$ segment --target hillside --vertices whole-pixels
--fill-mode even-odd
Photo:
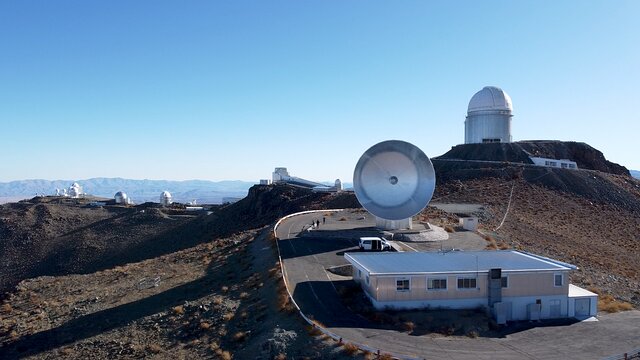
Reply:
[[[243,201],[215,208],[211,214],[188,215],[179,209],[163,209],[150,206],[89,208],[81,199],[41,198],[0,206],[0,255],[2,279],[7,279],[0,314],[0,353],[2,358],[129,358],[152,357],[162,359],[185,358],[249,358],[271,359],[277,356],[320,358],[347,358],[341,349],[310,335],[301,319],[290,311],[278,278],[277,257],[267,226],[283,215],[303,210],[360,207],[353,193],[325,194],[283,185],[252,187]],[[434,162],[438,179],[433,202],[482,204],[481,231],[496,241],[488,247],[516,248],[545,255],[577,265],[570,281],[640,306],[640,269],[636,263],[640,255],[640,182],[628,176],[593,170],[563,170],[500,162],[490,163],[439,160]],[[429,206],[422,215],[441,225],[456,223],[456,217]]]
[[[630,176],[629,170],[622,166],[606,160],[603,153],[585,143],[541,140],[531,140],[511,143],[465,144],[454,146],[451,150],[435,159],[447,159],[491,161],[533,164],[529,157],[542,157],[556,159],[567,159],[575,161],[580,169],[594,170],[614,174]]]

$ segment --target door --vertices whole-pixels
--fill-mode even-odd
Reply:
[[[561,304],[560,300],[551,300],[549,301],[550,305],[550,317],[553,318],[559,318],[561,315]]]
[[[582,316],[580,317],[585,317],[590,315],[590,298],[577,298],[579,299],[575,299],[575,316],[577,317]]]

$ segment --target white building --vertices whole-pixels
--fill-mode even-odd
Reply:
[[[72,198],[79,198],[83,196],[84,194],[82,187],[76,182],[71,185],[67,192],[68,196]]]
[[[114,195],[114,199],[116,204],[127,205],[131,204],[131,200],[125,192],[119,191]]]
[[[512,104],[511,99],[508,94],[498,87],[487,86],[475,94],[471,99],[468,106],[468,110],[465,122],[465,144],[482,143],[509,143],[513,140],[511,134]]]
[[[530,157],[530,158],[534,164],[540,166],[560,168],[567,169],[574,169],[574,170],[578,169],[576,162],[566,159],[562,159],[560,160],[547,158],[537,157]]]
[[[173,203],[171,194],[167,191],[163,191],[160,196],[160,204],[163,206],[168,206],[172,204]]]
[[[569,284],[569,272],[578,268],[569,264],[528,253],[512,250],[499,251],[454,251],[445,253],[435,252],[359,253],[345,253],[345,259],[353,265],[353,279],[359,283],[376,308],[415,309],[430,307],[438,308],[467,309],[482,307],[490,310],[500,324],[512,320],[530,320],[575,317],[579,318],[595,316],[597,312],[597,295],[579,287]]]

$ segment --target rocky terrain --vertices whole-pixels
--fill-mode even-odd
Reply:
[[[89,207],[87,202],[58,198],[39,198],[0,206],[0,269],[3,285],[0,309],[0,359],[25,358],[43,359],[182,358],[348,358],[355,353],[321,337],[307,326],[292,309],[281,282],[270,226],[280,217],[301,210],[360,207],[353,193],[323,194],[288,186],[253,186],[244,200],[212,209],[210,213],[190,214],[179,208],[159,208],[154,205]],[[480,204],[481,233],[486,235],[488,248],[516,248],[545,255],[578,265],[572,276],[572,282],[628,302],[640,309],[640,217],[640,182],[619,171],[579,170],[550,169],[503,162],[489,163],[441,160],[433,161],[438,179],[433,202]],[[454,229],[457,217],[430,206],[418,217]]]

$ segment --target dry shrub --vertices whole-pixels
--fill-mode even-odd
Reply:
[[[413,332],[415,328],[415,324],[411,321],[407,321],[403,323],[403,327],[404,331],[409,332]]]
[[[225,293],[228,292],[229,288],[226,286],[222,286],[221,291]]]
[[[9,313],[13,310],[12,306],[8,303],[4,303],[0,309],[3,313]]]
[[[247,319],[249,317],[249,313],[247,311],[243,311],[244,312],[241,312],[240,316],[242,317],[240,318]]]
[[[219,358],[223,360],[230,360],[234,357],[232,355],[229,351],[225,351],[219,348],[215,350],[215,354],[218,355]]]
[[[466,335],[470,338],[476,338],[480,335],[479,334],[476,330],[472,330],[468,331]]]
[[[274,360],[286,360],[287,358],[286,354],[280,353],[278,355],[274,357]]]
[[[503,242],[501,242],[498,247],[501,250],[506,250],[510,248],[511,247],[507,244]]]
[[[394,358],[389,354],[388,354],[384,353],[386,354],[381,354],[378,358],[378,360],[393,360]]]
[[[484,236],[485,239],[488,243],[485,249],[492,250],[497,250],[498,247],[497,244],[496,240],[492,237],[487,235]]]
[[[215,296],[213,300],[213,304],[217,305],[221,305],[222,304],[224,299],[220,296]]]
[[[205,321],[204,321],[200,323],[200,326],[199,324],[200,329],[204,330],[208,330],[211,326],[211,324]]]
[[[347,218],[346,217],[342,217],[337,221],[347,221]]]
[[[323,333],[316,327],[314,326],[307,326],[307,330],[309,335],[313,336],[317,336]]]
[[[14,330],[12,330],[9,334],[9,338],[13,340],[17,339],[19,336],[19,334]]]
[[[350,356],[354,356],[359,350],[359,348],[355,345],[351,343],[347,343],[343,344],[343,350],[346,354]]]
[[[73,354],[74,352],[73,348],[67,347],[62,349],[61,348],[60,352],[62,355],[67,356]]]
[[[214,341],[210,343],[209,348],[213,351],[214,351],[220,348],[219,343],[215,341]]]
[[[449,233],[451,233],[455,232],[455,229],[450,225],[446,225],[445,227],[445,231]]]
[[[155,354],[162,352],[162,348],[160,345],[156,344],[150,344],[146,346],[147,351],[148,351]]]
[[[249,297],[249,294],[247,292],[243,292],[239,295],[240,299],[245,299]]]
[[[238,331],[233,335],[233,339],[238,342],[241,342],[245,340],[247,336],[247,334],[246,332]]]
[[[174,314],[180,315],[184,314],[184,306],[180,305],[178,306],[174,306],[172,310]]]
[[[632,310],[633,309],[633,305],[629,303],[617,300],[607,293],[606,295],[600,295],[598,302],[598,311],[604,311],[610,313],[614,313],[616,312]]]
[[[223,315],[223,320],[227,322],[231,320],[231,318],[232,320],[235,314],[232,312],[228,312]]]

